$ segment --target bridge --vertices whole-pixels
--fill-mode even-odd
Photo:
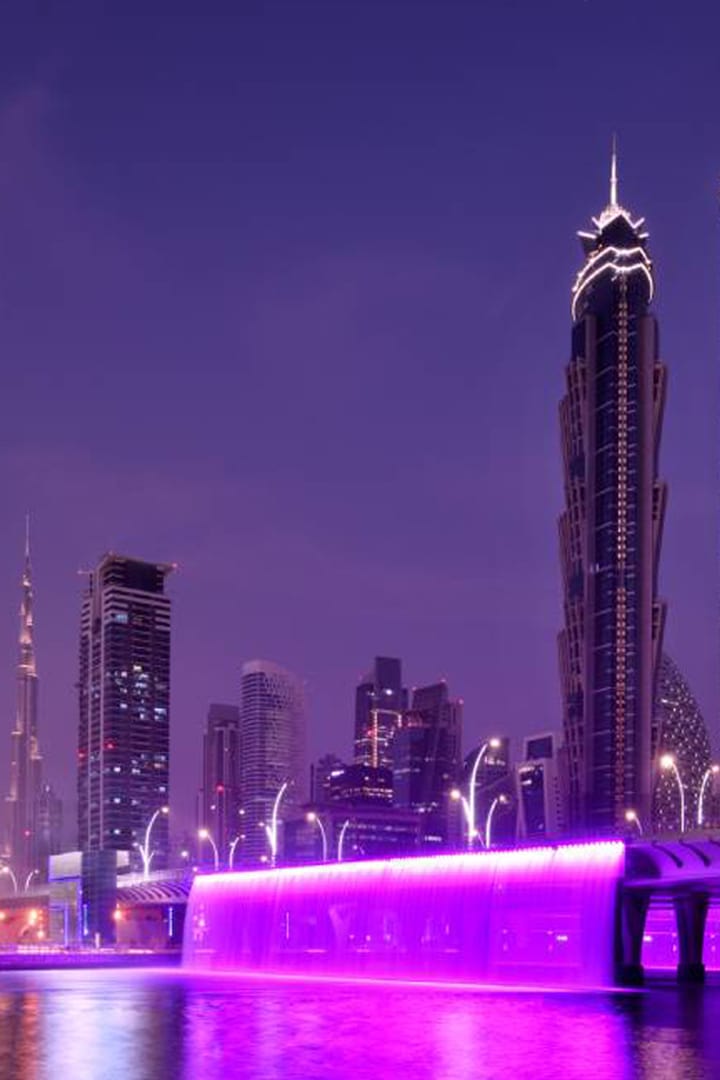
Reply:
[[[629,843],[626,848],[625,873],[620,886],[617,911],[615,954],[617,981],[623,985],[638,985],[644,981],[642,956],[649,905],[661,905],[674,911],[678,949],[677,978],[683,982],[702,982],[706,976],[703,955],[707,917],[711,902],[720,898],[720,840],[690,837],[686,839],[664,839],[639,843]]]

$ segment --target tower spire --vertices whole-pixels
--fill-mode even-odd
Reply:
[[[30,555],[30,516],[28,512],[25,523],[25,554],[22,581],[22,596],[20,608],[20,632],[19,636],[20,654],[19,669],[21,673],[35,674],[35,665],[33,623],[33,597]]]
[[[613,133],[612,142],[611,161],[610,184],[610,197],[609,204],[612,209],[618,206],[618,181],[617,158],[617,136]]]

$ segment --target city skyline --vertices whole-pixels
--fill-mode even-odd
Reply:
[[[409,685],[445,677],[464,698],[468,744],[498,725],[515,737],[559,723],[559,695],[554,638],[560,619],[555,522],[562,487],[556,414],[567,350],[568,289],[577,268],[575,230],[604,196],[610,133],[619,132],[625,198],[651,221],[665,355],[672,365],[662,453],[671,506],[664,543],[661,589],[671,602],[666,644],[688,681],[716,740],[719,705],[716,537],[718,394],[716,351],[717,159],[713,24],[679,29],[657,5],[623,8],[615,58],[626,74],[621,86],[583,78],[600,17],[593,4],[567,6],[562,20],[527,11],[528,45],[518,41],[512,13],[445,5],[442,36],[422,3],[408,37],[405,14],[389,2],[382,16],[350,3],[367,34],[355,35],[331,12],[319,40],[291,9],[285,14],[294,48],[270,49],[277,27],[205,21],[196,32],[180,19],[169,35],[151,14],[143,25],[162,42],[168,80],[158,89],[155,55],[137,53],[137,37],[99,15],[54,29],[52,57],[41,34],[16,37],[1,76],[0,293],[4,354],[12,360],[17,389],[2,406],[5,451],[0,464],[9,528],[0,540],[0,656],[6,657],[0,708],[9,728],[13,711],[17,550],[27,507],[33,512],[38,618],[37,652],[43,680],[43,749],[66,799],[73,789],[75,630],[80,591],[75,572],[110,548],[177,561],[173,789],[189,825],[197,780],[197,733],[210,700],[234,701],[243,659],[269,655],[307,679],[312,756],[333,749],[346,759],[353,687],[368,655],[402,656]],[[183,82],[190,62],[197,73],[197,96]],[[525,121],[531,75],[536,124]],[[499,70],[494,46],[514,43]],[[542,58],[529,43],[540,33],[548,46]],[[34,403],[30,432],[22,402]],[[337,65],[348,46],[357,62]]]

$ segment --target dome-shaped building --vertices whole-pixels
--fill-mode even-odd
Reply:
[[[681,778],[685,794],[685,811],[686,829],[691,829],[697,820],[698,794],[705,774],[710,765],[711,751],[707,728],[697,703],[685,679],[673,661],[667,654],[662,654],[656,693],[652,737],[654,772],[654,786],[652,810],[653,832],[678,832],[680,827],[680,801],[676,778],[673,771],[660,771],[659,760],[663,754],[673,754]],[[705,813],[710,814],[710,792],[709,787],[706,794]]]

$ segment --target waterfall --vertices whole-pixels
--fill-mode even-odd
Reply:
[[[189,969],[358,978],[374,978],[518,986],[611,986],[617,885],[624,871],[624,845],[616,840],[471,853],[338,863],[196,876],[191,892],[185,926],[183,964]]]

